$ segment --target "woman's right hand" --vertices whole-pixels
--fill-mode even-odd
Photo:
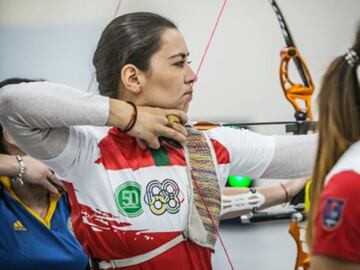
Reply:
[[[57,194],[65,192],[65,188],[61,181],[55,176],[54,171],[50,167],[36,159],[29,156],[23,156],[22,158],[24,162],[25,166],[25,170],[23,180],[25,183],[39,185],[41,186],[53,194]]]
[[[138,113],[137,120],[134,126],[128,133],[133,136],[141,140],[145,141],[147,145],[151,148],[158,149],[160,145],[159,137],[164,137],[172,139],[182,144],[186,144],[186,139],[187,131],[183,126],[188,120],[186,115],[183,111],[177,110],[169,110],[157,108],[145,107],[140,106],[138,109]],[[176,115],[180,119],[180,123],[172,123],[170,126],[167,116],[170,115]]]
[[[175,140],[181,144],[185,144],[187,132],[183,125],[187,124],[188,118],[184,111],[173,109],[164,109],[145,106],[137,106],[137,118],[135,124],[128,134],[135,137],[140,141],[144,141],[148,147],[156,149],[160,147],[159,137],[165,137]],[[119,127],[122,131],[131,118],[134,110],[132,106],[122,101],[111,99],[110,102],[110,113],[107,125]],[[168,115],[174,115],[178,117],[181,123],[173,123],[169,126]]]

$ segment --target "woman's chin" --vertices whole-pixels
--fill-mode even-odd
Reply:
[[[187,113],[190,107],[190,101],[189,101],[187,102],[186,102],[182,110],[186,113]]]
[[[186,113],[187,113],[190,107],[190,104],[192,100],[192,95],[187,95],[187,98],[182,108],[183,108],[182,110]]]

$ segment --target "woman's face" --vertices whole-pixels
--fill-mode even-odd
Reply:
[[[150,69],[146,72],[145,81],[142,87],[142,101],[143,105],[154,106],[164,108],[174,108],[183,110],[187,113],[192,97],[192,85],[196,80],[196,76],[189,64],[188,58],[189,54],[184,38],[178,30],[174,29],[166,29],[161,36],[161,45],[160,50],[153,55],[150,60]]]

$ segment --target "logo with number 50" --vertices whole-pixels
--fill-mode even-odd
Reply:
[[[121,185],[116,189],[115,193],[115,197],[119,211],[125,216],[132,218],[136,217],[142,214],[143,210],[141,202],[141,187],[138,183],[130,181]]]

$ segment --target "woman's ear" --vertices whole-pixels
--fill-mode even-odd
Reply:
[[[131,64],[127,64],[121,69],[120,78],[121,76],[121,81],[125,89],[129,91],[133,94],[136,95],[140,94],[140,93],[142,89],[143,76],[144,76],[143,72],[140,70],[135,66]]]

